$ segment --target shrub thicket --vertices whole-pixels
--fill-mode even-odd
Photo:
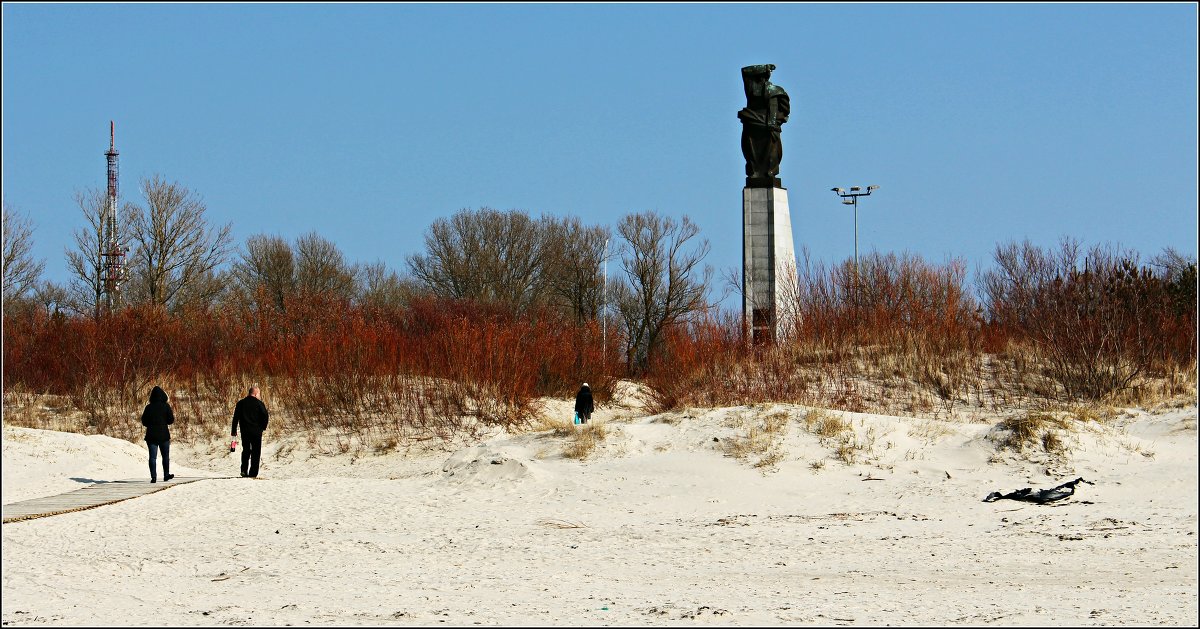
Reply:
[[[6,422],[14,396],[49,395],[79,411],[79,430],[135,439],[140,429],[135,419],[155,383],[171,391],[183,438],[222,435],[233,405],[251,383],[258,383],[282,420],[301,428],[384,434],[394,439],[432,438],[490,427],[516,428],[529,425],[543,396],[570,397],[585,379],[602,404],[616,378],[637,371],[652,391],[651,409],[786,402],[846,409],[938,414],[959,405],[1009,407],[1023,400],[1090,401],[1145,396],[1155,382],[1167,382],[1152,394],[1194,393],[1196,366],[1196,264],[1177,255],[1160,267],[1142,266],[1130,253],[1097,248],[1084,255],[1068,241],[1057,252],[1016,244],[998,247],[996,269],[981,276],[978,302],[967,288],[965,266],[959,259],[935,265],[915,256],[868,255],[857,272],[850,262],[827,268],[805,262],[796,275],[792,333],[771,347],[745,344],[740,313],[699,310],[664,327],[656,345],[632,367],[620,362],[628,341],[623,331],[568,309],[412,295],[402,302],[353,300],[330,293],[273,294],[261,285],[255,294],[215,306],[168,311],[161,306],[135,305],[101,317],[70,316],[33,305],[5,304],[3,356]]]
[[[220,431],[234,404],[252,382],[261,384],[273,407],[301,428],[334,428],[351,432],[387,431],[414,436],[443,436],[478,427],[523,425],[535,416],[539,396],[568,396],[585,379],[603,400],[612,383],[604,364],[599,323],[575,325],[566,314],[550,309],[520,313],[470,302],[430,298],[416,299],[404,307],[383,308],[355,305],[347,301],[311,296],[288,302],[285,309],[256,307],[198,310],[170,316],[160,307],[137,305],[100,318],[49,315],[37,308],[20,309],[4,319],[4,387],[63,397],[87,417],[83,430],[123,436],[136,434],[136,417],[155,383],[169,390],[182,426],[208,425],[207,432]],[[616,357],[618,345],[614,342],[607,355]]]

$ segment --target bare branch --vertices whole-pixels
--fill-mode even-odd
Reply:
[[[32,235],[34,228],[31,220],[24,214],[15,210],[6,202],[3,205],[3,242],[2,251],[3,299],[6,304],[22,297],[37,284],[46,262],[32,259],[31,251],[33,244]]]

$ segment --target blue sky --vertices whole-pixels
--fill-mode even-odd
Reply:
[[[3,4],[3,198],[34,221],[35,257],[46,259],[46,279],[67,281],[64,251],[83,219],[72,199],[77,190],[103,187],[109,120],[116,120],[122,200],[139,202],[138,181],[156,173],[193,189],[206,201],[212,223],[231,222],[237,244],[259,232],[293,238],[314,229],[337,244],[352,262],[383,262],[403,272],[407,255],[421,251],[427,225],[462,208],[523,209],[533,214],[576,215],[588,223],[614,226],[625,213],[647,210],[693,218],[713,245],[708,261],[719,271],[740,266],[743,168],[737,110],[745,105],[739,69],[747,64],[774,63],[772,81],[789,91],[793,115],[784,127],[781,178],[789,191],[795,243],[828,264],[853,257],[853,214],[829,188],[874,184],[881,188],[859,205],[859,249],[917,253],[934,263],[961,256],[973,269],[989,266],[996,243],[1025,239],[1048,247],[1064,236],[1133,248],[1147,258],[1168,247],[1197,254],[1197,5],[1192,4]]]

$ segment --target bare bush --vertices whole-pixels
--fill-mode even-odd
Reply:
[[[1056,251],[1045,251],[1027,242],[998,246],[996,253],[997,268],[984,274],[981,280],[992,318],[1034,344],[1040,364],[1030,365],[1043,370],[1069,399],[1098,400],[1134,387],[1147,376],[1160,375],[1179,365],[1195,368],[1195,306],[1181,308],[1173,297],[1170,275],[1164,277],[1138,264],[1137,254],[1109,246],[1096,246],[1085,253],[1078,242],[1065,238]]]

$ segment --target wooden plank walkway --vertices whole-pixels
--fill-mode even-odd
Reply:
[[[3,523],[14,522],[89,509],[145,495],[170,488],[177,485],[213,478],[229,478],[227,477],[176,477],[169,481],[163,481],[152,483],[144,479],[130,479],[95,483],[66,493],[21,501],[3,505],[2,509]]]

